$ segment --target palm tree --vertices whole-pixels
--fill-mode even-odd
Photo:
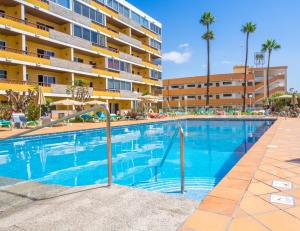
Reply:
[[[242,30],[241,31],[246,34],[246,53],[245,62],[244,79],[244,86],[243,103],[243,112],[245,112],[246,106],[246,97],[247,79],[247,71],[248,59],[248,55],[249,39],[250,33],[254,33],[256,30],[256,24],[255,24],[251,22],[247,22],[246,24],[242,26]]]
[[[209,97],[210,79],[210,40],[213,40],[214,38],[214,34],[211,30],[210,32],[210,25],[214,23],[215,22],[215,18],[212,14],[211,12],[206,12],[201,16],[200,23],[206,27],[206,32],[202,37],[203,39],[207,41],[207,81],[206,100],[206,108],[210,107],[209,106]]]
[[[271,54],[273,50],[277,50],[281,48],[281,45],[276,42],[276,40],[272,39],[267,39],[265,43],[263,44],[262,45],[262,52],[268,52],[268,58],[267,75],[267,98],[271,97],[270,96],[269,85],[269,76],[270,62]]]

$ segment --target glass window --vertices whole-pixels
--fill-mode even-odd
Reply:
[[[104,25],[104,15],[102,13],[98,12],[96,12],[97,16],[96,14],[96,21],[101,24]]]
[[[140,24],[140,16],[136,13],[132,11],[131,14],[132,19],[139,24]]]
[[[79,14],[81,14],[81,4],[79,2],[75,1],[74,2],[74,11]]]
[[[114,80],[113,79],[109,79],[108,82],[108,89],[114,89]]]
[[[90,9],[90,18],[92,21],[96,21],[96,11],[92,9]]]
[[[5,70],[0,70],[0,79],[6,79],[7,77],[7,71]]]
[[[82,15],[89,18],[89,7],[85,5],[82,5]]]
[[[100,34],[99,35],[99,43],[98,44],[103,47],[106,47],[106,37],[104,35]]]
[[[149,27],[149,23],[147,19],[145,17],[143,20],[143,26],[147,28]]]
[[[107,5],[112,8],[113,6],[113,0],[107,0]]]
[[[78,37],[82,38],[82,28],[79,26],[78,25],[74,25],[74,35]]]
[[[115,81],[114,84],[115,89],[120,90],[120,81]]]
[[[91,33],[91,42],[97,44],[98,44],[98,33],[93,31]]]
[[[129,18],[129,13],[130,15],[129,11],[130,10],[126,7],[124,7],[123,15],[128,18]]]
[[[90,30],[89,30],[85,28],[83,28],[83,38],[90,41],[91,40],[91,36],[90,38],[91,34]]]

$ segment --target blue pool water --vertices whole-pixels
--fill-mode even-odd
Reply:
[[[177,194],[180,188],[180,137],[176,134],[179,123],[184,130],[185,138],[185,175],[186,189],[185,196],[199,200],[209,192],[272,124],[272,121],[262,120],[206,120],[191,119],[185,120],[161,122],[117,127],[112,127],[113,183],[166,193]],[[106,138],[105,128],[90,130],[50,135],[32,136],[4,141],[0,141],[0,176],[25,180],[33,180],[45,183],[69,186],[79,186],[107,183]],[[160,166],[164,155],[167,155],[164,163]]]

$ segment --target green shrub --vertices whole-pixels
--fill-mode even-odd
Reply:
[[[31,103],[30,103],[27,108],[27,120],[32,121],[40,120],[39,119],[40,114],[40,110],[39,106],[35,105],[37,104]]]
[[[83,121],[85,120],[80,117],[76,117],[73,119],[69,120],[69,122],[74,123],[80,123],[85,122]]]
[[[12,109],[10,105],[6,104],[0,104],[0,119],[9,120],[11,119],[12,113]]]

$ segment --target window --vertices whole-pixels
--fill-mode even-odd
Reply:
[[[216,95],[216,99],[220,99],[220,96],[218,95]]]
[[[124,62],[120,62],[120,70],[123,71],[130,73],[131,73],[131,65],[128,63]]]
[[[151,76],[150,77],[154,79],[162,79],[162,73],[158,71],[154,70],[151,70]]]
[[[172,89],[178,89],[180,87],[178,86],[171,86]]]
[[[77,25],[74,25],[74,36],[81,38],[82,38],[89,41],[102,47],[106,47],[106,37],[103,35],[85,28],[83,28]]]
[[[220,83],[218,81],[216,84],[216,87],[219,87],[220,85]]]
[[[116,60],[112,58],[108,58],[108,67],[109,69],[118,70],[119,72],[120,68],[120,61],[118,60]]]
[[[247,85],[249,86],[253,86],[253,82],[248,82]]]
[[[143,21],[142,25],[147,28],[149,28],[149,21],[145,18],[143,18]]]
[[[150,30],[155,33],[161,35],[161,28],[160,28],[153,23],[150,23]]]
[[[201,84],[198,84],[198,88],[201,88]]]
[[[70,8],[70,0],[49,0],[56,3],[64,7],[69,8]]]
[[[38,79],[39,85],[45,86],[46,84],[46,86],[51,84],[55,84],[55,81],[56,83],[55,77],[44,75],[38,75]]]
[[[177,96],[173,96],[172,95],[171,100],[178,100],[180,98]]]
[[[101,13],[81,3],[77,1],[74,1],[74,12],[75,12],[85,17],[89,18],[94,22],[104,25],[105,24],[105,20],[104,18],[105,16]]]
[[[118,90],[126,90],[131,91],[131,83],[129,82],[122,81],[111,79],[109,79],[108,82],[108,87],[109,89]]]
[[[55,57],[55,53],[54,52],[41,49],[38,48],[37,51],[38,57],[44,58]]]
[[[195,84],[190,84],[186,86],[189,88],[194,88],[195,86]]]
[[[140,16],[136,13],[132,11],[131,13],[131,17],[133,21],[134,20],[136,23],[140,24]]]
[[[150,42],[150,46],[156,49],[161,50],[161,43],[153,39],[151,39]]]
[[[223,94],[223,97],[232,97],[232,94]]]
[[[214,83],[209,83],[209,86],[212,86],[213,84]],[[205,83],[204,86],[207,86],[207,83]]]
[[[232,82],[223,82],[223,85],[232,85]]]
[[[83,63],[84,63],[84,60],[82,58],[74,57],[74,62]]]
[[[4,50],[6,46],[6,42],[5,41],[1,41],[0,39],[0,49],[3,50]]]
[[[7,71],[5,70],[0,70],[0,80],[7,79]]]
[[[201,100],[201,96],[198,96],[198,99]]]
[[[195,99],[195,96],[187,96],[187,99]]]

